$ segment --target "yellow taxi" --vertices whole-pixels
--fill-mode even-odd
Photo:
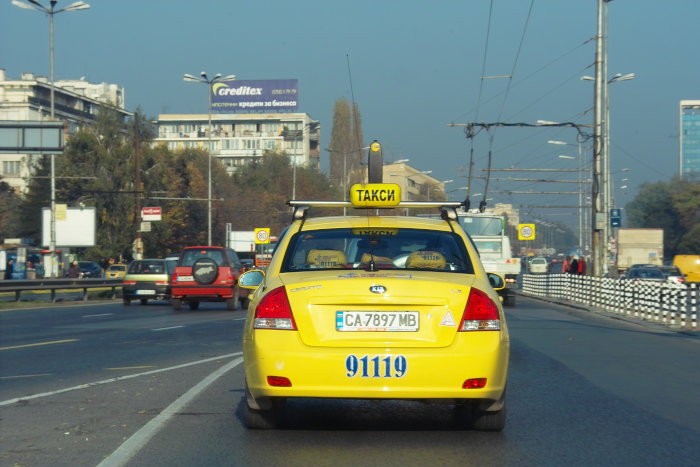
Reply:
[[[400,186],[392,184],[353,185],[350,202],[289,201],[294,208],[293,223],[283,231],[267,270],[250,270],[240,277],[239,286],[252,289],[243,338],[246,397],[245,423],[248,428],[275,428],[282,419],[285,401],[291,398],[401,399],[454,404],[456,412],[470,429],[502,431],[506,418],[506,384],[509,355],[509,339],[503,309],[496,290],[505,286],[502,276],[485,272],[471,241],[457,220],[458,203],[400,202]],[[382,215],[382,208],[431,208],[441,213],[441,218]],[[311,217],[314,207],[342,207],[355,211],[349,216]]]

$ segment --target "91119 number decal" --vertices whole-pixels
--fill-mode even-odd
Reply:
[[[403,377],[406,373],[407,369],[407,361],[406,357],[402,355],[382,356],[378,355],[374,356],[363,355],[363,356],[349,355],[345,361],[346,372],[347,377],[352,377],[359,376],[363,378],[390,378],[394,377],[399,378]]]

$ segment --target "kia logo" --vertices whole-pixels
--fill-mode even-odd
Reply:
[[[372,293],[381,294],[385,293],[387,289],[384,286],[380,285],[371,285],[369,289]]]

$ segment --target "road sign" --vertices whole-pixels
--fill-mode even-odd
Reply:
[[[144,207],[141,212],[142,220],[145,221],[160,221],[162,216],[162,207]]]
[[[263,244],[270,243],[270,228],[256,228],[255,230],[254,228],[255,236],[255,243],[258,244]]]
[[[518,240],[533,240],[536,238],[535,231],[535,224],[518,224]]]

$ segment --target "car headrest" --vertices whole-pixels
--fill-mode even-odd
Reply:
[[[425,250],[423,251],[417,251],[410,254],[406,261],[406,268],[444,269],[446,262],[445,258],[440,252]]]
[[[308,252],[306,264],[320,268],[332,268],[345,267],[347,262],[345,254],[341,251],[337,250],[319,250],[313,249]]]

